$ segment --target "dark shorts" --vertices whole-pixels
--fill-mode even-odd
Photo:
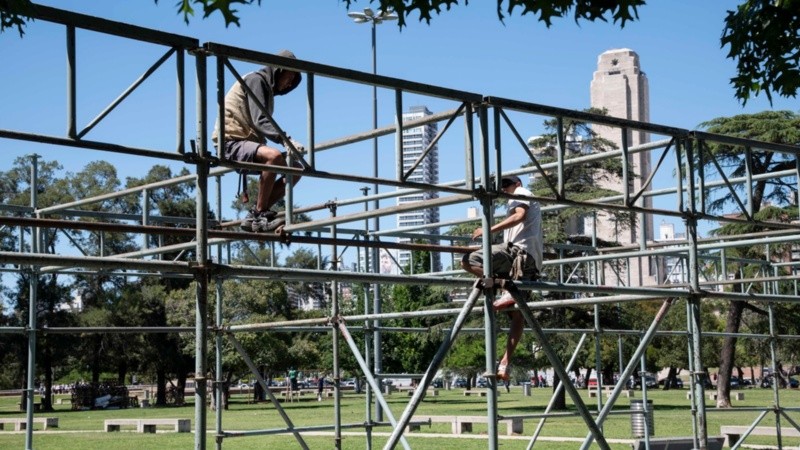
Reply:
[[[509,274],[512,268],[513,262],[519,250],[510,243],[504,242],[505,243],[495,244],[491,246],[492,266],[495,278],[509,278]],[[483,267],[484,263],[483,250],[479,249],[463,256],[461,261],[474,267]],[[538,271],[536,267],[534,259],[528,256],[524,270],[524,278],[531,279],[538,277]]]
[[[262,145],[252,141],[243,140],[231,141],[226,139],[224,147],[224,159],[239,162],[244,162],[251,163],[253,162],[258,149]]]
[[[245,140],[239,140],[235,141],[225,141],[225,148],[224,159],[237,162],[253,163],[259,147],[263,145],[256,142]],[[295,167],[303,167],[296,160],[293,165]],[[248,174],[258,174],[261,172],[255,171],[249,171]],[[244,170],[237,169],[236,171],[241,174]],[[285,156],[287,151],[280,152]]]

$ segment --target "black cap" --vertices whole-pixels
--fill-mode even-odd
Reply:
[[[514,175],[506,175],[502,177],[501,182],[502,185],[521,183],[521,182],[520,178]]]

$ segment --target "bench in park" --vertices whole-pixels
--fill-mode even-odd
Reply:
[[[457,420],[455,416],[431,416],[427,415],[421,416],[416,414],[413,418],[413,423],[409,424],[407,428],[408,431],[420,431],[420,423],[425,422],[430,426],[431,423],[447,423],[451,424],[451,434],[458,434]]]
[[[465,390],[463,393],[464,396],[473,396],[473,395],[481,397],[486,397],[486,391],[484,390]],[[500,396],[500,391],[498,391],[496,396]]]
[[[691,450],[695,449],[693,437],[671,437],[669,438],[649,438],[649,450]],[[707,450],[721,450],[724,442],[724,437],[720,436],[707,437],[708,443]],[[647,447],[644,439],[638,439],[632,446],[632,450],[645,450]]]
[[[4,429],[5,424],[14,424],[14,431],[19,431],[26,430],[27,426],[27,418],[0,418],[0,430]],[[43,424],[43,430],[47,430],[48,427],[57,428],[59,419],[54,417],[34,417],[33,420],[34,424],[39,423]]]
[[[434,388],[428,388],[425,393],[426,396],[438,396],[438,390]],[[413,390],[407,390],[407,394],[410,398],[414,394],[415,390],[411,389]]]
[[[749,426],[721,426],[721,434],[725,436],[725,444],[730,447],[737,443],[741,437],[749,428]],[[777,431],[776,427],[755,427],[748,436],[756,435],[761,436],[777,436]],[[795,428],[789,427],[781,427],[781,437],[800,437],[800,431]]]
[[[17,404],[18,410],[23,412],[26,411],[26,407],[27,403],[18,402]],[[40,412],[42,406],[41,402],[37,402],[33,404],[33,408],[34,412]]]
[[[190,419],[185,419],[155,418],[153,419],[106,419],[104,422],[105,432],[119,432],[122,426],[134,426],[137,432],[144,433],[155,433],[158,426],[171,426],[175,432],[191,432],[191,423]]]
[[[628,389],[623,389],[619,395],[623,396],[627,398],[631,398],[635,396],[634,390]],[[613,391],[614,387],[604,387],[603,391],[606,397],[610,397]],[[588,392],[589,392],[589,397],[592,398],[597,397],[598,393],[598,390],[594,388],[590,388]]]
[[[485,416],[456,416],[457,432],[456,434],[461,434],[467,432],[472,432],[474,422],[475,423],[488,423],[489,419]],[[502,419],[498,420],[498,424],[506,424],[506,435],[523,434],[523,420],[520,418],[514,418],[512,419]]]
[[[451,426],[451,434],[460,434],[472,432],[474,423],[488,423],[488,418],[484,416],[419,416],[415,415],[414,420],[416,423],[408,425],[407,430],[412,431],[418,431],[420,428],[419,422],[438,423],[449,423]],[[501,424],[506,424],[506,435],[523,434],[523,420],[519,418],[501,419],[497,422]]]

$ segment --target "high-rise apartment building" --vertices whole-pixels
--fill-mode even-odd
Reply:
[[[436,122],[415,127],[404,128],[402,135],[403,170],[408,171],[428,147],[438,133],[438,127]],[[437,184],[439,180],[438,148],[434,145],[408,179],[410,181],[424,183]],[[439,207],[398,214],[397,222],[398,228],[415,227],[439,222]],[[406,203],[423,201],[438,198],[438,192],[427,191],[397,198],[397,204],[401,205]],[[424,106],[416,106],[410,108],[409,112],[403,114],[402,118],[403,122],[420,119],[433,113]],[[411,263],[411,252],[402,250],[398,252],[398,261],[401,267],[405,267]],[[441,257],[440,253],[433,253],[431,271],[441,271]],[[434,234],[439,234],[439,227],[424,228],[422,232]],[[400,238],[398,242],[410,242],[408,238]]]
[[[649,88],[648,79],[641,69],[638,54],[630,49],[614,49],[602,53],[598,58],[598,66],[591,83],[591,106],[597,108],[605,108],[610,116],[644,122],[649,122],[650,118]],[[637,244],[642,238],[650,242],[655,238],[652,217],[648,216],[643,224],[637,220],[634,226],[623,226],[610,219],[609,214],[602,211],[596,219],[591,217],[586,219],[584,230],[589,235],[595,225],[598,238],[624,245]],[[639,286],[657,284],[657,280],[654,266],[648,257],[627,260],[630,265],[617,270],[609,269],[605,271],[603,283],[609,285]],[[630,193],[638,192],[651,171],[651,152],[630,153],[629,163],[636,175],[629,180]],[[618,148],[622,149],[622,131],[618,128],[594,125],[593,130],[602,137],[615,143]],[[627,130],[628,148],[649,142],[650,138],[649,133],[637,130]],[[602,186],[619,192],[623,192],[622,179],[602,181]],[[652,206],[651,198],[640,197],[639,204],[648,207]]]

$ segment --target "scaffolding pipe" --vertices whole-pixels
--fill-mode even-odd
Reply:
[[[475,305],[482,290],[477,286],[483,286],[479,280],[474,282],[474,287],[469,297],[460,311],[458,316],[448,334],[443,340],[438,349],[413,395],[411,400],[401,415],[384,448],[386,450],[390,450],[395,447],[405,428],[410,422],[422,396],[432,381],[434,376],[453,344],[472,309]]]

